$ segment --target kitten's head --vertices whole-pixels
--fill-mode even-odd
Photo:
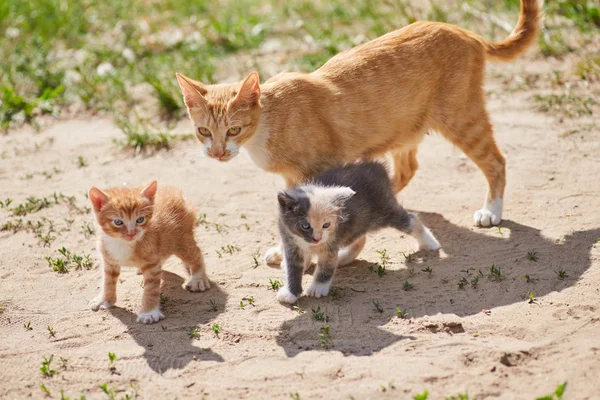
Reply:
[[[261,111],[259,77],[257,73],[253,71],[244,81],[231,84],[205,85],[179,74],[177,77],[190,118],[196,130],[196,135],[202,144],[207,155],[220,161],[228,161],[237,155],[241,146],[253,135],[257,127]]]
[[[305,187],[286,190],[278,193],[279,202],[282,222],[292,234],[302,238],[308,243],[314,245],[325,243],[334,238],[339,223],[343,217],[344,203],[356,193],[348,187],[333,187],[305,186]]]
[[[153,213],[154,200],[157,190],[157,182],[155,180],[146,187],[142,189],[138,188],[116,188],[103,191],[93,186],[89,192],[89,198],[92,204],[99,226],[106,235],[123,240],[133,242],[141,238],[150,225]]]

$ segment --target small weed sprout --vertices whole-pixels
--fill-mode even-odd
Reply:
[[[219,333],[221,332],[222,328],[222,326],[217,323],[213,323],[211,326],[212,331],[214,332],[217,337],[219,337]]]
[[[473,289],[476,289],[480,278],[479,276],[476,276],[471,279],[470,283]]]
[[[459,289],[464,289],[469,283],[469,281],[464,277],[463,277],[458,281],[458,285]]]
[[[257,268],[260,264],[259,259],[261,254],[259,249],[257,249],[252,255],[253,261],[252,268]]]
[[[210,299],[209,302],[209,310],[212,311],[218,311],[218,304],[214,299]]]
[[[495,266],[496,265],[492,265],[490,269],[490,278],[498,282],[499,282],[505,279],[505,277],[501,272],[500,268]]]
[[[414,285],[408,281],[405,281],[403,288],[405,291],[409,291],[414,289]]]
[[[91,222],[87,222],[80,226],[83,232],[85,237],[88,238],[92,236],[95,232],[94,226]]]
[[[321,347],[327,349],[332,346],[331,345],[332,338],[331,337],[330,329],[330,325],[326,325],[319,329],[321,330],[320,331],[319,335],[320,343]]]
[[[115,363],[116,363],[117,357],[115,353],[110,352],[108,353],[109,365],[109,370],[111,373],[112,374],[117,374],[117,371]]]
[[[383,313],[384,309],[383,308],[380,304],[378,300],[372,300],[372,302],[377,312],[378,311],[379,313]]]
[[[67,359],[63,357],[59,357],[59,362],[61,363],[60,367],[64,370],[67,370],[68,368],[68,359]]]
[[[419,394],[417,394],[414,396],[413,397],[414,400],[428,400],[428,392],[426,389],[425,391]]]
[[[41,383],[40,388],[46,397],[51,397],[51,393],[47,387],[43,384],[42,385]]]
[[[49,325],[48,324],[47,329],[49,333],[49,337],[55,337],[56,335],[56,331]]]
[[[387,386],[383,385],[380,385],[382,392],[388,392],[386,391],[391,390],[395,389],[395,384],[394,386],[393,381],[389,381]]]
[[[43,376],[47,377],[51,377],[55,375],[58,371],[53,370],[51,366],[54,356],[50,354],[50,357],[43,356],[43,360],[41,364],[40,370]]]
[[[304,309],[303,309],[297,305],[295,305],[292,307],[293,311],[297,312],[300,316],[301,315],[305,312]]]
[[[532,276],[526,274],[525,276],[524,274],[524,278],[525,278],[527,283],[533,283],[538,280],[538,279]]]
[[[240,307],[243,308],[244,308],[245,304],[244,303],[245,300],[250,306],[255,307],[255,300],[253,296],[247,296],[243,298],[242,299],[240,302]]]
[[[281,286],[281,282],[277,279],[274,280],[270,279],[269,280],[270,289],[274,290],[278,290]]]
[[[534,303],[535,301],[535,297],[533,291],[529,291],[527,294],[528,302],[530,304]]]
[[[408,318],[409,312],[408,314],[408,310],[405,309],[403,310],[399,307],[396,308],[397,315],[399,318],[404,319]]]
[[[31,321],[28,321],[25,325],[24,323],[24,328],[26,331],[30,331],[34,329],[33,328],[31,325]]]
[[[563,279],[569,277],[569,276],[565,270],[561,268],[557,272],[555,269],[554,273],[555,272],[559,279]]]
[[[528,260],[536,262],[538,259],[538,255],[537,251],[528,251],[527,256]]]
[[[81,155],[79,155],[76,161],[76,164],[78,168],[83,168],[88,166],[87,160]]]
[[[311,309],[313,316],[313,317],[316,321],[320,321],[327,322],[328,320],[328,318],[326,314],[321,310],[320,306],[317,306],[317,308],[313,308]]]
[[[420,271],[427,273],[428,273],[429,276],[431,276],[433,271],[431,267],[430,268],[429,266],[425,268]]]
[[[552,394],[537,398],[536,400],[562,400],[567,387],[567,382],[558,385],[554,392]]]
[[[200,332],[197,327],[191,327],[190,329],[189,327],[188,335],[190,339],[198,339],[200,336]]]

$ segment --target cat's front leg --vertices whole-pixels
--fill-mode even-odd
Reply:
[[[279,289],[276,297],[281,302],[291,304],[296,302],[302,293],[302,278],[304,270],[305,256],[299,247],[292,242],[285,244],[284,258],[286,259],[282,263],[282,268],[284,272],[284,279],[285,285]]]
[[[101,308],[111,308],[116,302],[117,297],[116,294],[116,287],[118,279],[120,275],[120,266],[104,260],[103,262],[102,275],[102,285],[101,292],[88,303],[90,307],[94,312]]]
[[[164,318],[159,306],[160,300],[161,264],[154,264],[152,265],[148,265],[141,268],[144,280],[144,290],[142,298],[142,304],[140,312],[138,314],[138,322],[149,324],[157,322]]]
[[[323,297],[328,296],[333,277],[335,273],[338,263],[338,248],[330,248],[318,255],[317,269],[315,271],[313,280],[305,292],[305,296]]]

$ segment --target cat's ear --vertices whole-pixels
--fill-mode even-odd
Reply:
[[[286,191],[279,191],[278,194],[278,201],[281,207],[286,210],[292,210],[298,203],[296,199]]]
[[[355,191],[348,187],[337,187],[331,189],[331,198],[332,203],[339,207],[344,206],[347,201],[355,194]]]
[[[158,181],[154,180],[147,186],[141,191],[141,195],[147,199],[149,200],[153,200],[156,194],[157,190],[157,182]]]
[[[108,195],[96,187],[92,187],[89,192],[88,196],[94,208],[95,212],[99,212],[104,205],[108,203],[109,199]]]
[[[199,82],[193,80],[179,73],[175,73],[181,90],[183,94],[183,98],[186,105],[189,109],[205,106],[206,104],[206,100],[203,96],[207,94],[207,89]]]
[[[232,103],[232,106],[239,107],[252,107],[258,104],[261,95],[259,76],[257,72],[252,72],[246,78],[242,84],[237,94]]]

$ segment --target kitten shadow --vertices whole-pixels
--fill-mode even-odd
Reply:
[[[345,355],[370,355],[405,339],[413,339],[412,333],[466,334],[459,317],[465,317],[510,304],[519,303],[527,304],[526,293],[533,291],[538,302],[543,302],[542,296],[574,286],[591,265],[591,250],[600,236],[600,228],[572,233],[557,241],[542,236],[540,230],[508,220],[503,221],[500,230],[458,226],[433,213],[421,213],[420,217],[436,236],[443,248],[439,254],[427,252],[412,253],[408,258],[403,257],[402,250],[397,248],[390,252],[392,264],[380,277],[376,268],[370,269],[379,259],[357,260],[337,271],[333,288],[338,295],[320,299],[302,297],[298,305],[307,312],[282,324],[276,340],[290,358],[303,351],[321,349],[319,333],[322,326],[330,324],[331,350],[341,351]],[[311,309],[318,307],[331,318],[327,323],[315,321]],[[409,312],[410,319],[401,319],[397,317],[396,306]],[[495,279],[490,270],[492,265],[499,268],[503,276],[501,280]],[[568,277],[562,279],[554,272],[562,269],[566,270]],[[537,251],[537,261],[533,261],[527,252]],[[457,284],[464,277],[468,283],[461,289]],[[383,312],[376,310],[375,300]],[[528,282],[524,275],[534,279]]]
[[[145,325],[137,322],[137,317],[136,313],[115,306],[109,310],[112,315],[117,318],[128,327],[127,333],[145,350],[144,357],[150,368],[156,372],[161,373],[171,369],[182,369],[192,361],[212,361],[223,362],[223,358],[209,348],[202,348],[194,344],[195,340],[190,337],[190,328],[199,326],[200,336],[206,330],[206,337],[210,336],[208,324],[219,314],[224,311],[227,295],[220,288],[218,284],[211,282],[211,287],[208,291],[200,293],[192,293],[182,289],[183,278],[168,271],[162,271],[162,292],[165,300],[161,307],[166,318],[157,324]],[[217,311],[212,310],[210,304],[211,299],[217,304]],[[201,325],[207,325],[204,330]]]

